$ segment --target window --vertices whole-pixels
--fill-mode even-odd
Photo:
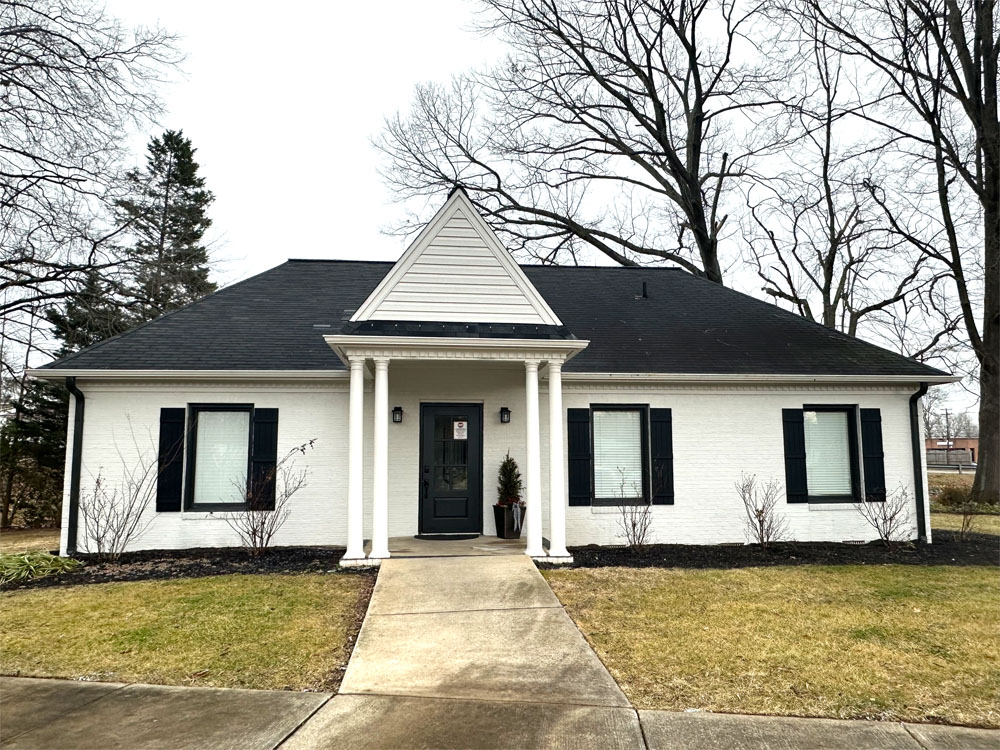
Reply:
[[[607,406],[592,408],[593,437],[593,480],[595,503],[614,504],[630,501],[648,502],[648,457],[647,408],[634,406]]]
[[[196,509],[232,509],[245,503],[245,489],[249,474],[252,406],[236,405],[196,405],[191,407],[192,420],[188,456],[188,507]]]
[[[820,502],[853,501],[858,495],[858,465],[857,432],[855,410],[850,407],[806,407],[803,411],[806,473],[809,501]]]

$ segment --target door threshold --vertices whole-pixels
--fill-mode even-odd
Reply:
[[[481,536],[479,533],[460,533],[442,533],[420,534],[415,535],[413,539],[431,541],[467,541],[477,539]]]

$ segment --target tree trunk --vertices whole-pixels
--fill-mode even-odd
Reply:
[[[985,270],[984,319],[980,365],[980,393],[978,466],[970,498],[975,502],[1000,503],[1000,282],[1000,182],[1000,164],[991,164],[987,157],[987,199],[984,203],[985,243]]]

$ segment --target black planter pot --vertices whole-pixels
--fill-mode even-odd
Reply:
[[[498,538],[507,539],[519,539],[523,528],[525,517],[524,508],[520,508],[520,525],[516,530],[514,527],[514,515],[512,506],[503,506],[493,505],[496,527],[496,531]]]

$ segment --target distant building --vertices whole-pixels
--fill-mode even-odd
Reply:
[[[928,437],[925,441],[925,449],[928,455],[927,463],[954,463],[967,460],[972,463],[976,462],[979,448],[979,437],[953,437],[950,441],[943,437]],[[962,453],[967,454],[967,458],[963,457]]]

